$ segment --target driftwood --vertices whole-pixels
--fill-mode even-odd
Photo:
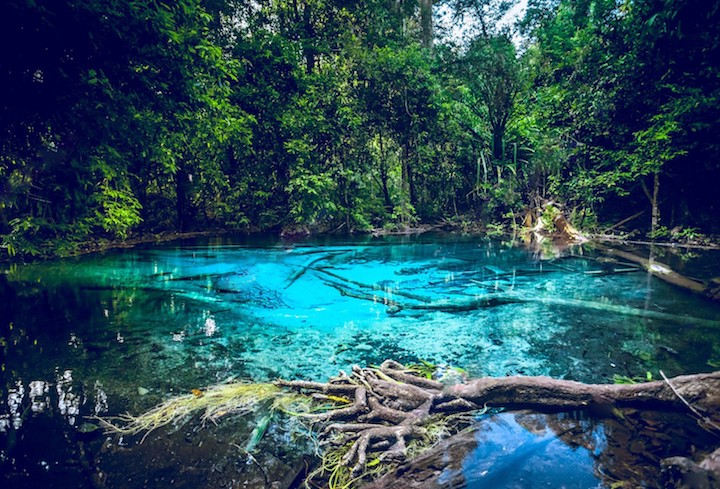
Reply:
[[[234,408],[246,413],[249,406],[268,406],[295,418],[313,432],[322,464],[308,475],[309,487],[324,487],[322,480],[329,480],[328,486],[338,487],[338,476],[342,474],[342,487],[357,487],[392,471],[400,471],[409,462],[473,425],[475,419],[490,408],[531,409],[538,413],[554,413],[585,410],[605,418],[624,420],[632,413],[652,413],[664,419],[679,418],[690,421],[694,434],[684,430],[676,433],[692,438],[696,444],[698,432],[711,440],[703,447],[704,453],[717,449],[720,442],[709,433],[720,433],[720,372],[681,376],[660,381],[628,385],[612,384],[592,385],[543,377],[518,376],[467,380],[461,371],[447,367],[440,368],[428,364],[408,367],[388,359],[379,366],[362,368],[355,365],[349,375],[343,372],[326,382],[277,380],[274,384],[226,384],[209,388],[199,397],[195,393],[169,400],[139,417],[126,416],[129,425],[115,426],[109,420],[105,423],[113,432],[129,435],[152,429],[186,416],[195,409],[206,409],[203,418],[218,419],[207,413],[218,412],[220,417]],[[677,460],[679,475],[717,469],[720,458],[714,455],[706,460]],[[608,439],[618,433],[617,440],[627,440],[636,429],[629,422],[630,432],[624,434],[617,431],[617,426],[605,424]],[[560,437],[579,430],[560,421],[554,432]],[[266,412],[260,419],[264,430],[271,415]],[[432,487],[426,486],[381,485],[376,487]],[[248,445],[253,441],[261,428],[256,428]],[[653,434],[658,432],[657,423],[653,423]]]
[[[621,226],[626,223],[639,217],[645,213],[647,211],[643,210],[642,210],[624,219],[609,227],[604,230],[604,233],[608,233],[608,232]]]
[[[687,277],[677,272],[665,264],[652,259],[642,257],[630,252],[621,250],[603,245],[599,244],[594,244],[597,249],[606,254],[622,258],[628,261],[639,264],[650,274],[666,282],[709,299],[720,301],[720,285],[711,280],[708,284]]]
[[[307,393],[321,393],[345,398],[349,401],[347,407],[305,416],[326,424],[320,435],[321,443],[351,446],[342,459],[344,465],[351,467],[354,477],[363,474],[369,460],[401,461],[405,458],[408,442],[425,434],[428,423],[435,419],[459,413],[470,413],[493,406],[513,409],[528,408],[541,412],[628,407],[674,412],[683,412],[695,417],[709,429],[720,429],[714,416],[720,411],[720,372],[681,376],[660,381],[629,385],[617,384],[588,384],[545,377],[529,377],[481,378],[450,386],[424,377],[394,361],[386,361],[377,368],[354,368],[351,375],[344,374],[325,383],[278,381],[279,386]]]

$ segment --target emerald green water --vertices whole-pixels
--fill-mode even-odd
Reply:
[[[260,381],[281,377],[323,380],[354,364],[377,364],[388,357],[403,362],[425,361],[461,366],[472,376],[544,375],[590,382],[610,382],[614,375],[639,376],[662,369],[669,375],[712,370],[720,358],[720,307],[676,289],[625,264],[609,263],[590,250],[577,249],[563,259],[539,260],[529,251],[478,238],[426,236],[419,238],[366,238],[285,243],[273,238],[213,238],[114,251],[73,259],[11,267],[0,278],[0,345],[2,357],[0,416],[0,461],[9,474],[18,472],[18,464],[43,468],[42,460],[13,460],[19,437],[30,423],[57,423],[78,427],[91,414],[109,415],[146,409],[167,396],[232,378]],[[719,276],[720,254],[707,254],[685,266],[696,275]]]

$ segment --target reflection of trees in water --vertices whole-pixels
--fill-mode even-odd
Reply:
[[[0,434],[20,430],[29,417],[33,417],[45,413],[58,415],[70,426],[79,427],[84,421],[83,415],[102,415],[108,412],[108,397],[102,383],[96,380],[92,386],[73,379],[73,371],[68,369],[64,370],[58,369],[53,383],[43,380],[33,380],[26,383],[20,379],[7,381],[4,399],[0,399]]]
[[[626,409],[609,409],[597,423],[602,427],[602,447],[597,446],[597,439],[587,427],[587,421],[576,420],[566,416],[552,415],[543,415],[546,426],[555,433],[560,435],[560,439],[571,447],[581,446],[594,453],[596,473],[607,487],[662,487],[660,468],[662,459],[675,456],[690,456],[703,451],[713,450],[720,440],[708,432],[701,429],[693,419],[684,414]]]
[[[593,463],[595,475],[604,487],[628,488],[641,487],[665,487],[665,481],[670,475],[662,470],[663,460],[674,457],[700,458],[720,445],[720,439],[699,427],[695,420],[684,414],[608,408],[607,412],[597,414],[597,419],[582,413],[541,414],[520,412],[513,415],[513,421],[537,437],[537,441],[522,444],[514,448],[504,444],[503,450],[510,448],[510,453],[505,452],[501,457],[490,456],[486,462],[473,460],[473,452],[484,444],[493,442],[487,423],[506,422],[496,416],[480,421],[476,432],[457,434],[435,448],[367,487],[367,489],[443,489],[453,487],[474,487],[473,483],[485,483],[494,478],[493,470],[502,473],[524,469],[535,473],[541,468],[531,466],[557,462],[549,457],[531,458],[545,449],[545,444],[557,439],[573,450],[580,448],[588,451]],[[577,471],[578,467],[556,467],[552,469],[560,473]],[[505,487],[514,487],[509,480],[499,481]],[[471,463],[477,463],[477,467],[467,467]]]

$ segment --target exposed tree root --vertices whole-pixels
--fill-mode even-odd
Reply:
[[[423,375],[426,371],[387,360],[378,367],[354,367],[350,375],[344,372],[325,383],[318,382],[278,380],[274,385],[228,384],[171,400],[141,416],[124,418],[131,425],[124,427],[107,426],[119,433],[136,433],[157,428],[160,424],[171,422],[174,416],[188,416],[193,409],[205,409],[205,419],[212,419],[236,408],[242,411],[258,404],[255,395],[268,401],[273,409],[312,423],[323,453],[323,463],[315,474],[338,481],[340,471],[344,471],[342,487],[351,487],[356,482],[381,475],[406,459],[418,455],[446,437],[462,430],[469,422],[468,416],[488,407],[527,408],[545,412],[599,408],[606,411],[615,407],[630,407],[659,411],[687,413],[708,430],[718,430],[720,407],[720,372],[681,376],[661,381],[636,384],[604,384],[592,385],[543,377],[480,378],[449,386]],[[219,407],[212,405],[216,398]]]
[[[482,378],[447,387],[436,381],[424,378],[396,362],[386,361],[378,368],[354,369],[352,375],[332,380],[326,384],[283,381],[280,385],[304,392],[341,392],[346,393],[348,388],[355,387],[353,406],[310,416],[316,419],[330,422],[321,433],[321,442],[342,446],[353,443],[341,460],[342,464],[352,468],[352,475],[356,477],[364,473],[369,459],[384,462],[398,462],[405,458],[408,440],[425,434],[425,426],[433,416],[476,411],[483,405],[510,408],[531,408],[538,411],[555,411],[609,406],[646,408],[655,410],[684,411],[699,417],[699,421],[714,430],[717,422],[712,419],[720,410],[720,372],[676,377],[670,380],[629,385],[620,384],[594,385],[545,377],[530,377]]]
[[[373,453],[381,462],[403,460],[406,454],[407,440],[425,434],[423,423],[427,421],[436,399],[442,397],[443,383],[419,376],[397,362],[385,361],[379,368],[354,368],[351,376],[344,375],[325,384],[311,385],[306,382],[290,382],[282,381],[280,385],[302,391],[340,392],[338,387],[355,387],[353,404],[349,407],[312,415],[312,419],[329,421],[344,420],[350,421],[330,423],[321,433],[322,440],[340,446],[352,441],[351,447],[342,458],[343,465],[352,466],[352,476],[359,476],[365,471],[368,458]]]

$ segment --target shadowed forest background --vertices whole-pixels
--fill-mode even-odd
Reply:
[[[590,230],[638,214],[630,224],[656,239],[718,232],[720,165],[720,64],[720,2],[703,0],[532,0],[514,30],[498,23],[512,3],[493,0],[304,0],[189,0],[167,1],[100,0],[50,1],[5,1],[0,22],[0,231],[4,248],[12,255],[68,254],[90,240],[124,239],[134,234],[218,229],[281,230],[285,232],[391,230],[442,221],[461,227],[479,221],[488,229],[508,229],[545,198],[562,202],[574,225]]]

